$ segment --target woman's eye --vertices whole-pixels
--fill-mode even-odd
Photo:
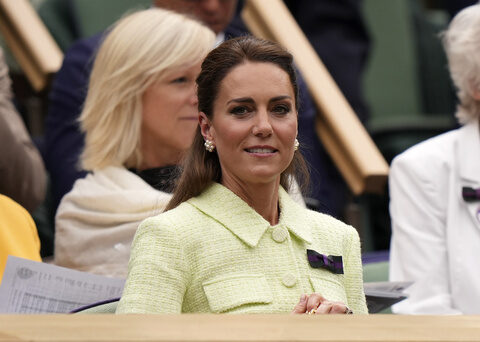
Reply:
[[[171,83],[183,83],[187,81],[187,77],[180,77],[178,78],[177,78],[171,81]]]
[[[279,114],[286,114],[290,112],[290,107],[285,105],[278,105],[273,108],[273,112]]]
[[[243,106],[237,106],[239,107],[235,107],[232,109],[230,111],[231,114],[239,115],[243,115],[248,113],[249,111],[247,107]]]

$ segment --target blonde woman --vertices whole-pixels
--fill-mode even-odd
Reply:
[[[215,37],[212,31],[198,22],[183,15],[161,9],[152,8],[132,14],[118,21],[106,37],[98,52],[91,75],[88,93],[80,120],[81,128],[85,135],[85,147],[81,157],[82,168],[91,172],[83,179],[77,180],[73,188],[61,201],[56,218],[55,261],[57,265],[109,276],[126,276],[131,243],[137,226],[143,219],[163,211],[170,198],[177,165],[192,141],[198,121],[197,100],[195,88],[195,80],[200,70],[201,61],[214,44]]]

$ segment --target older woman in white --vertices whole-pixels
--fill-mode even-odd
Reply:
[[[82,130],[85,134],[85,148],[81,157],[82,168],[92,172],[84,179],[78,180],[71,191],[62,200],[56,215],[55,263],[62,266],[109,276],[126,276],[130,245],[138,225],[143,219],[163,211],[170,198],[177,165],[193,139],[198,120],[195,80],[199,73],[202,60],[214,44],[215,37],[213,32],[205,26],[194,20],[173,12],[153,8],[132,14],[120,20],[106,37],[98,52],[91,75],[88,94],[80,120]]]
[[[478,269],[480,254],[480,105],[480,4],[465,8],[455,17],[444,34],[443,38],[451,75],[460,101],[456,115],[463,127],[420,143],[395,158],[392,165],[390,179],[390,209],[393,233],[391,246],[390,277],[391,281],[412,281],[416,282],[407,290],[409,298],[393,307],[395,312],[417,314],[480,314],[480,273]]]

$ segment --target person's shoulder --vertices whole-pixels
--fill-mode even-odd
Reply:
[[[112,194],[115,195],[115,190],[119,188],[109,173],[103,169],[92,172],[88,172],[84,177],[76,179],[72,187],[72,189],[63,196],[57,210],[57,216],[61,217],[72,210],[89,210],[95,210],[100,209],[102,201],[108,196],[111,200],[113,198]],[[129,172],[126,169],[125,172]]]
[[[392,167],[396,167],[403,164],[410,164],[414,165],[436,163],[447,161],[454,156],[454,147],[460,133],[460,129],[456,129],[431,138],[417,144],[411,147],[394,158],[392,162]]]
[[[455,167],[457,159],[458,143],[462,134],[463,128],[447,132],[424,141],[412,147],[395,157],[391,164],[389,178],[389,184],[392,193],[396,193],[395,189],[399,187],[405,188],[428,189],[435,192],[439,191],[444,187]]]
[[[105,168],[96,170],[88,173],[85,177],[77,179],[72,188],[62,199],[57,212],[57,216],[61,217],[66,213],[79,210],[86,214],[86,212],[111,214],[116,213],[129,214],[139,217],[140,213],[153,213],[158,210],[163,209],[171,198],[171,194],[155,189],[148,184],[139,176],[122,166],[110,166]]]
[[[162,227],[162,229],[173,229],[179,231],[181,227],[189,227],[195,222],[196,218],[196,214],[197,210],[191,205],[187,202],[183,202],[178,206],[155,216],[150,217],[144,220],[140,225],[145,228],[150,227]]]
[[[0,194],[0,213],[7,213],[12,216],[25,217],[30,217],[30,215],[26,209],[9,197],[6,196],[2,194]]]
[[[349,233],[356,230],[354,228],[327,214],[306,208],[293,200],[291,196],[281,187],[279,192],[280,198],[280,204],[281,210],[283,210],[285,214],[287,224],[291,224],[298,227],[303,230],[303,226],[311,227],[313,234],[332,234],[334,235],[341,232]]]
[[[357,232],[355,228],[332,216],[327,214],[307,209],[307,210],[311,216],[311,220],[321,227],[329,230],[334,234],[341,232],[347,234],[351,234]]]
[[[95,58],[98,49],[103,39],[103,32],[94,36],[76,41],[66,51],[61,68],[59,70],[56,74],[52,87],[52,95],[54,99],[58,95],[61,99],[66,89],[75,89],[76,99],[77,103],[79,101],[83,103],[87,80]],[[64,111],[60,111],[57,113],[63,117],[67,114],[70,115],[76,114]],[[51,113],[56,111],[52,110],[48,111]]]
[[[304,208],[301,213],[303,217],[303,222],[308,222],[309,228],[310,226],[313,239],[316,240],[342,241],[346,238],[350,238],[353,236],[358,235],[357,230],[353,227],[330,215],[312,210]]]
[[[74,42],[67,50],[65,55],[66,57],[79,54],[78,53],[86,54],[90,55],[97,50],[103,40],[105,33],[104,32],[85,38],[80,39]]]
[[[59,75],[67,74],[68,76],[72,72],[79,70],[82,74],[88,75],[92,66],[97,52],[104,38],[105,33],[103,32],[90,37],[77,40],[66,50],[62,66],[59,71]]]

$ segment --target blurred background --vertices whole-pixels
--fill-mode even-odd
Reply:
[[[446,58],[442,48],[439,34],[448,24],[453,14],[463,5],[462,1],[434,0],[362,0],[361,4],[363,17],[371,42],[367,66],[362,80],[364,96],[368,107],[369,118],[364,125],[388,163],[398,154],[414,144],[457,127],[454,117],[455,105],[455,94],[448,74]],[[76,40],[90,36],[104,30],[125,12],[150,6],[151,0],[30,0],[32,4],[63,53]],[[344,219],[359,230],[363,243],[363,252],[385,251],[389,249],[390,231],[390,220],[388,212],[388,186],[381,194],[350,195]],[[14,58],[1,35],[0,43],[4,49],[11,72],[15,102],[35,143],[42,153],[43,144],[44,124],[48,108],[48,86],[39,92],[34,90]],[[45,202],[33,215],[40,233],[53,231],[53,215],[49,206],[49,195]]]

